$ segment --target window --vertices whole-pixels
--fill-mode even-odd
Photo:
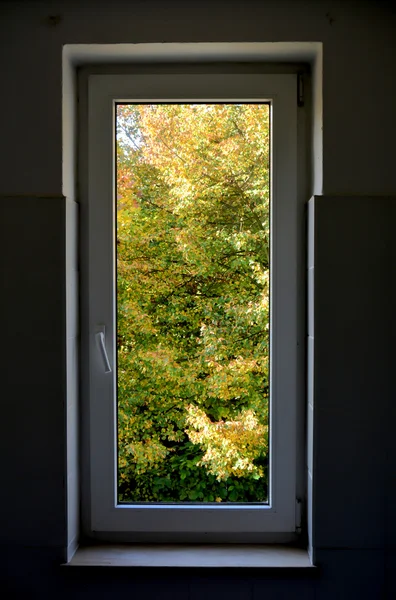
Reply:
[[[87,167],[88,179],[85,217],[82,224],[87,250],[85,275],[87,282],[85,337],[87,342],[85,384],[89,399],[89,458],[90,516],[87,528],[95,537],[127,540],[190,541],[287,541],[293,539],[296,530],[297,378],[297,333],[299,284],[298,279],[297,114],[296,75],[231,74],[191,74],[170,73],[109,75],[91,74],[88,81],[88,150]],[[167,503],[121,502],[118,494],[117,433],[117,339],[116,196],[116,176],[115,159],[117,106],[130,104],[155,106],[173,103],[215,105],[267,104],[270,115],[270,229],[271,233],[270,284],[270,381],[268,499],[264,502],[181,502]]]

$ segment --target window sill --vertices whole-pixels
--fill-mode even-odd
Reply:
[[[283,546],[243,545],[126,545],[97,545],[81,547],[80,546],[67,566],[117,567],[194,568],[277,568],[298,569],[315,568],[311,563],[307,551],[299,548]]]

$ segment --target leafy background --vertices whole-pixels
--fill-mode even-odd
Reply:
[[[139,105],[125,104],[117,106],[117,248],[118,464],[120,501],[189,502],[260,502],[268,499],[269,302],[269,106],[264,104],[195,104]]]

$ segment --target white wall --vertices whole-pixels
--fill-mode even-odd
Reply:
[[[396,567],[396,521],[393,515],[395,447],[392,426],[395,415],[391,396],[392,348],[390,343],[393,291],[390,287],[394,252],[391,242],[392,202],[378,197],[396,195],[396,171],[394,167],[394,139],[396,132],[394,58],[396,54],[395,15],[391,2],[245,0],[90,2],[0,2],[1,85],[0,106],[0,202],[3,224],[1,257],[4,264],[2,287],[2,347],[6,349],[1,398],[3,412],[0,421],[2,490],[0,502],[0,540],[4,545],[52,547],[60,557],[73,537],[67,527],[67,467],[76,459],[66,451],[66,419],[75,419],[68,405],[66,369],[68,352],[77,333],[66,319],[66,265],[69,285],[73,278],[65,253],[67,211],[62,192],[74,199],[73,181],[62,183],[62,48],[63,44],[162,42],[250,42],[323,41],[323,157],[314,149],[314,160],[323,160],[323,198],[317,227],[321,266],[315,265],[316,304],[315,339],[315,392],[316,446],[313,457],[315,476],[314,505],[315,543],[322,570],[319,580],[302,585],[300,598],[379,597],[392,584],[391,573]],[[257,582],[241,588],[256,598],[276,588]],[[25,588],[30,577],[14,577],[13,586]],[[17,573],[16,562],[8,559],[10,573]],[[34,586],[41,586],[39,576],[30,575]],[[280,583],[273,597],[287,589]],[[320,194],[321,181],[316,181],[314,190]]]

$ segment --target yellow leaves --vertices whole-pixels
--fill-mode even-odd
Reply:
[[[131,462],[135,463],[138,472],[143,472],[151,468],[163,460],[170,451],[158,441],[154,439],[148,439],[144,441],[135,441],[126,446],[125,450]],[[119,461],[119,466],[125,466],[125,459],[120,458]]]
[[[253,410],[244,410],[233,420],[213,422],[208,418],[204,411],[191,404],[187,408],[188,413],[187,422],[189,427],[186,431],[192,443],[200,445],[205,452],[198,465],[205,466],[208,472],[216,476],[217,480],[224,480],[233,475],[238,477],[242,477],[248,474],[263,477],[263,470],[254,464],[254,459],[264,456],[267,450],[267,443],[268,426],[261,424]]]
[[[170,465],[178,463],[192,475],[213,480],[208,471],[218,478],[217,490],[211,490],[212,501],[221,501],[223,481],[231,476],[244,477],[250,481],[263,475],[260,465],[267,451],[268,390],[269,236],[269,107],[264,105],[204,105],[146,105],[117,106],[117,281],[118,437],[120,479],[133,488],[143,472],[149,488],[151,479],[159,470],[176,479],[178,471]],[[186,468],[186,454],[192,446],[188,439],[200,446],[194,448],[194,461]],[[146,498],[145,492],[135,490],[141,500]],[[216,415],[216,422],[209,420],[208,415]]]
[[[248,396],[250,392],[251,382],[251,378],[253,374],[261,371],[261,366],[256,358],[248,358],[239,356],[234,359],[226,362],[221,362],[211,359],[207,360],[207,364],[211,369],[211,373],[208,378],[208,395],[211,397],[220,397],[225,400],[229,400],[237,397]]]

